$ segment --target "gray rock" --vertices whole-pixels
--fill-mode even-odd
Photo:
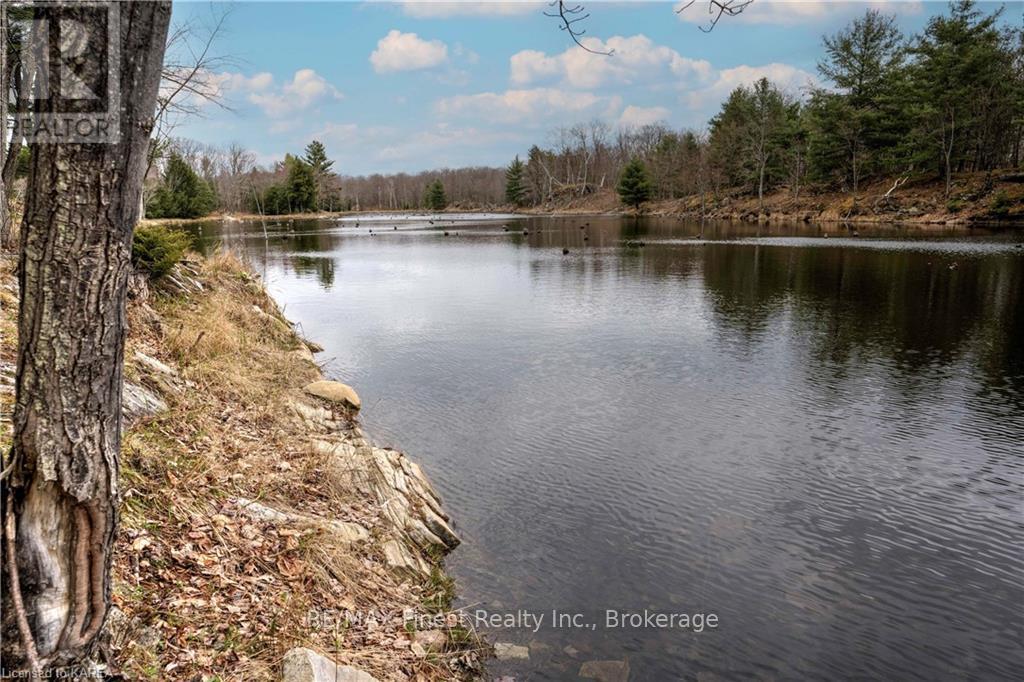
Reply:
[[[300,647],[292,649],[285,654],[282,667],[282,682],[379,682],[372,676],[351,666],[340,666],[329,659],[309,649]]]
[[[339,486],[364,493],[376,501],[391,531],[392,538],[382,544],[387,564],[401,571],[409,570],[429,575],[431,565],[422,558],[423,553],[429,551],[448,551],[458,545],[460,541],[442,508],[440,498],[418,466],[399,452],[365,445],[355,445],[353,441],[341,441],[319,438],[313,441],[316,450],[330,456],[331,474]]]
[[[408,571],[416,574],[429,575],[431,568],[421,555],[410,550],[409,546],[397,538],[389,538],[382,543],[381,547],[385,556],[385,561],[388,566],[400,573]]]
[[[528,645],[530,653],[532,657],[541,657],[550,654],[553,649],[550,645],[538,640],[532,640]]]
[[[499,642],[494,644],[495,656],[500,660],[522,660],[529,659],[529,647],[507,643]]]
[[[427,652],[440,652],[444,650],[448,642],[448,635],[442,630],[427,630],[414,632],[414,643],[420,644]]]
[[[344,542],[352,543],[369,538],[369,531],[359,524],[288,512],[284,512],[245,498],[236,498],[234,501],[241,511],[252,518],[280,525],[287,525],[299,528],[313,528],[320,529],[335,535]]]
[[[305,386],[303,390],[308,394],[333,402],[344,404],[358,411],[361,406],[361,401],[354,389],[347,385],[340,382],[324,380],[320,380],[311,383]]]
[[[628,660],[604,660],[602,661],[589,661],[584,663],[581,667],[579,673],[579,677],[596,680],[599,682],[628,682],[630,670]]]
[[[168,409],[167,403],[153,391],[137,383],[125,381],[122,390],[122,415],[125,422],[129,423],[140,418],[153,415]]]
[[[153,357],[145,354],[137,350],[134,354],[134,360],[140,367],[150,371],[152,373],[161,374],[166,376],[177,377],[177,372],[169,366]]]
[[[299,348],[290,351],[290,354],[299,359],[315,364],[315,359],[311,350],[304,344],[300,344]]]

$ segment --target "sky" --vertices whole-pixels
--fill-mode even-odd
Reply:
[[[200,102],[199,113],[177,120],[174,134],[221,146],[236,142],[253,151],[261,164],[270,164],[288,152],[299,154],[311,139],[321,140],[341,175],[405,172],[474,165],[503,166],[534,144],[551,144],[554,129],[599,118],[613,128],[661,122],[673,127],[703,128],[732,88],[766,76],[797,96],[820,83],[816,68],[823,35],[834,33],[870,6],[894,14],[906,34],[920,33],[930,16],[944,12],[946,3],[908,0],[866,2],[755,0],[740,16],[723,18],[710,34],[699,30],[708,22],[708,1],[699,0],[677,15],[678,2],[587,2],[586,45],[598,50],[614,49],[613,56],[594,55],[576,47],[554,19],[544,15],[547,4],[526,2],[179,2],[174,3],[173,23],[196,25],[198,37],[226,13],[223,29],[211,51],[222,58],[204,77],[217,88],[226,107]],[[1020,22],[1021,3],[1009,3],[1007,20]],[[989,12],[1000,5],[982,5]]]

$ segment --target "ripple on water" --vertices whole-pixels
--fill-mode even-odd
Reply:
[[[643,630],[496,632],[497,641],[538,642],[552,648],[511,673],[535,679],[574,679],[581,660],[629,656],[635,679],[832,679],[1014,679],[1024,661],[1022,655],[1024,416],[1024,260],[1008,241],[810,237],[798,229],[789,236],[760,237],[735,226],[707,229],[676,222],[629,223],[591,217],[586,248],[577,221],[525,221],[530,237],[502,233],[500,223],[461,223],[459,240],[442,240],[421,220],[401,223],[402,238],[367,240],[333,224],[267,256],[261,241],[240,242],[266,261],[277,298],[308,335],[326,347],[331,370],[360,388],[366,425],[378,440],[407,449],[432,476],[467,541],[451,558],[463,603],[493,610],[556,608],[602,616],[603,608],[717,612],[723,625],[716,633]],[[304,269],[294,258],[298,251],[320,258],[317,269]],[[641,237],[643,249],[625,249],[623,239]]]

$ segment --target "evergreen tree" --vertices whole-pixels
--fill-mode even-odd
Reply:
[[[286,154],[285,165],[288,174],[285,183],[285,189],[289,206],[289,212],[303,212],[316,210],[317,202],[316,181],[313,168],[303,160]]]
[[[711,162],[720,172],[725,183],[730,186],[739,186],[749,182],[749,172],[747,164],[749,157],[746,130],[752,117],[752,104],[749,90],[742,86],[733,90],[723,104],[718,114],[713,117],[709,123],[710,132]]]
[[[517,155],[512,163],[508,166],[505,173],[506,183],[505,193],[506,201],[514,205],[519,206],[523,205],[527,190],[524,182],[525,166]]]
[[[260,202],[254,202],[253,208],[269,215],[278,215],[311,211],[316,210],[316,201],[317,197],[314,174],[311,166],[303,160],[287,153],[284,160],[278,167],[278,172],[284,171],[284,180],[263,190]]]
[[[624,167],[617,187],[617,191],[621,199],[626,205],[638,208],[642,203],[650,198],[652,189],[645,166],[639,159],[635,158]]]
[[[1005,158],[1010,142],[1008,133],[1021,118],[1022,110],[1020,75],[1014,71],[1016,47],[1012,42],[1012,34],[1001,32],[998,26],[1001,9],[990,15],[983,15],[972,0],[960,0],[951,4],[950,15],[932,18],[910,52],[916,57],[910,79],[913,95],[918,104],[917,147],[919,160],[936,168],[944,177],[948,196],[954,171],[963,168],[983,169],[993,167]]]
[[[903,91],[900,87],[905,52],[903,38],[893,18],[872,9],[835,35],[824,39],[826,56],[818,65],[819,72],[834,84],[835,90],[818,89],[812,94],[809,116],[812,128],[809,144],[815,175],[824,180],[836,180],[849,187],[855,198],[863,178],[897,162],[889,152],[906,133],[905,103],[898,97]]]
[[[211,185],[200,177],[180,155],[173,152],[169,159],[160,184],[146,208],[147,218],[196,218],[209,214],[216,206],[216,195]]]
[[[785,176],[786,151],[792,141],[788,137],[795,133],[795,121],[799,116],[799,106],[766,78],[761,78],[750,88],[742,86],[735,89],[723,105],[722,110],[711,122],[711,144],[717,163],[724,171],[728,182],[733,185],[746,185],[756,189],[761,203],[766,189]]]
[[[307,146],[303,160],[312,170],[315,182],[318,206],[323,209],[328,192],[327,186],[334,161],[327,157],[325,146],[319,140],[313,140]]]
[[[443,184],[439,178],[427,187],[425,194],[424,201],[425,206],[431,210],[440,211],[447,207],[448,202]]]
[[[747,127],[746,134],[753,164],[752,174],[757,186],[760,211],[763,205],[763,198],[767,183],[771,182],[773,176],[780,173],[783,151],[789,141],[786,137],[790,103],[784,94],[766,78],[762,78],[755,83],[751,93],[751,108],[752,118]]]

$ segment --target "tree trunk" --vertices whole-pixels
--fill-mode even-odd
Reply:
[[[109,609],[111,552],[117,517],[122,375],[126,295],[133,228],[139,216],[139,200],[170,14],[170,1],[116,2],[119,12],[120,73],[119,138],[113,144],[35,144],[29,174],[19,268],[20,292],[19,343],[11,472],[3,491],[4,532],[2,650],[5,670],[73,666],[88,659]],[[73,17],[90,31],[103,32],[103,23],[94,12],[83,11]]]
[[[21,136],[12,135],[9,144],[4,143],[6,136],[0,137],[0,146],[5,147],[0,152],[0,213],[0,248],[8,249],[13,247],[13,220],[9,208],[9,194],[17,173],[19,156],[22,146]],[[22,88],[22,70],[18,68],[14,60],[8,60],[7,49],[8,30],[10,19],[6,12],[2,12],[4,28],[1,34],[4,38],[0,42],[4,48],[0,57],[0,79],[2,83],[0,95],[0,111],[6,116],[12,103],[21,112],[25,106],[18,98]],[[9,98],[13,92],[13,101]]]
[[[759,175],[758,194],[759,204],[758,203],[759,213],[763,213],[764,182],[766,162],[762,157],[759,164]]]
[[[7,200],[5,174],[3,170],[6,166],[7,139],[8,97],[9,90],[7,60],[7,7],[0,7],[0,249],[4,249],[8,246],[11,231]]]
[[[954,111],[950,110],[950,128],[948,144],[944,144],[945,180],[945,189],[944,196],[948,199],[951,188],[951,163],[955,137],[955,116]]]

